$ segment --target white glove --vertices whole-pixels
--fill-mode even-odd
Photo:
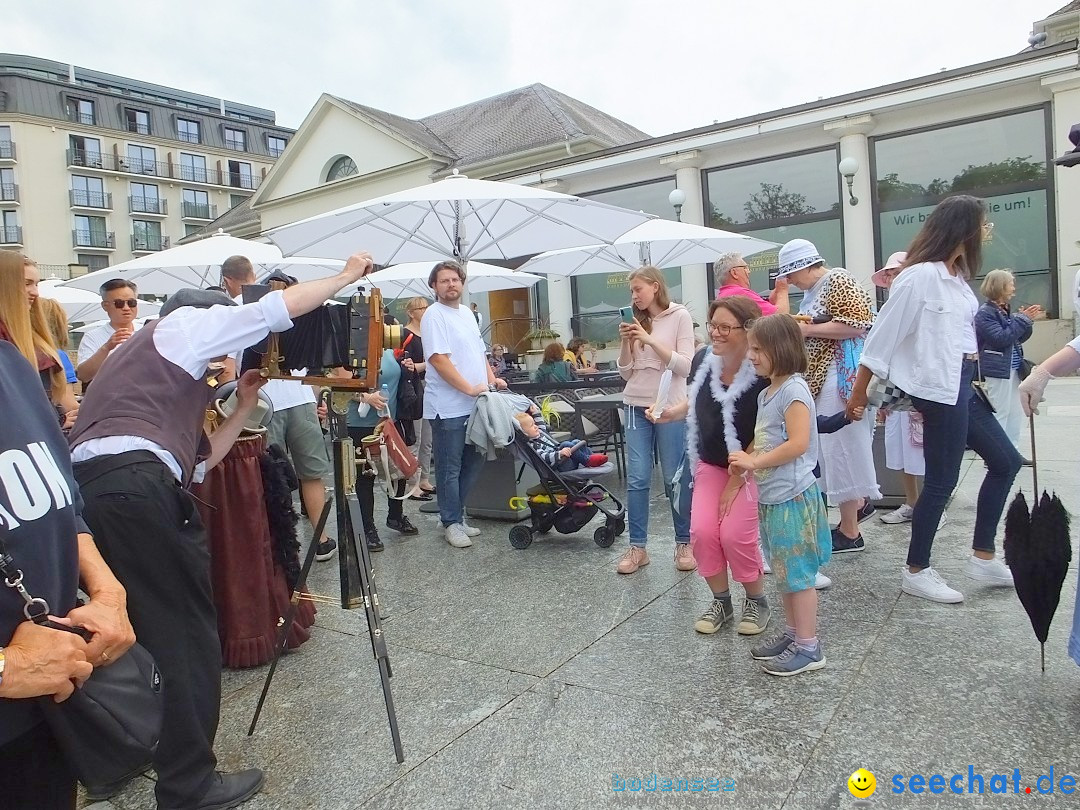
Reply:
[[[1054,377],[1040,365],[1033,368],[1027,379],[1022,382],[1019,387],[1020,402],[1025,414],[1030,417],[1033,413],[1038,414],[1038,406],[1044,399],[1044,392],[1047,385]]]

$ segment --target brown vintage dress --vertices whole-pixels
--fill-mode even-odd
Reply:
[[[265,451],[265,438],[261,436],[241,436],[220,464],[209,471],[202,483],[191,487],[208,534],[211,552],[211,573],[224,666],[232,668],[252,667],[266,663],[272,659],[280,621],[289,609],[290,593],[283,568],[275,552],[265,508],[266,501],[259,459]],[[288,648],[297,648],[309,638],[316,611],[310,601],[301,601],[297,615],[288,634]]]

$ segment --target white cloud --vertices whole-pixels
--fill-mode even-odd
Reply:
[[[1008,55],[1023,49],[1033,20],[1053,12],[1061,2],[1025,4],[1009,0],[915,0],[894,4],[856,0],[757,2],[622,0],[548,0],[542,4],[500,0],[385,2],[345,0],[250,0],[159,4],[101,0],[90,6],[70,0],[4,0],[4,48],[277,110],[279,123],[296,127],[322,91],[414,118],[540,81],[657,135],[801,103]]]

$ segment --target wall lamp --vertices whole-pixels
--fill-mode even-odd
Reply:
[[[681,222],[681,211],[686,199],[686,193],[680,189],[676,188],[669,193],[668,202],[674,208],[676,215],[677,221]]]
[[[853,194],[853,185],[854,177],[859,169],[859,163],[855,158],[850,156],[841,160],[838,166],[838,170],[845,180],[849,196],[849,204],[853,206],[857,205],[859,201],[857,197]]]

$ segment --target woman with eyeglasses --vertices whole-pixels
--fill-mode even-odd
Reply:
[[[975,323],[979,302],[968,283],[980,270],[983,240],[988,238],[993,225],[986,221],[986,203],[972,196],[960,195],[944,199],[930,214],[913,241],[866,342],[848,406],[849,418],[861,419],[872,374],[906,391],[923,419],[924,486],[913,510],[911,539],[902,579],[902,592],[939,603],[961,603],[964,594],[950,587],[930,565],[930,552],[944,509],[956,486],[965,448],[970,447],[985,461],[987,470],[978,498],[972,555],[962,569],[968,578],[994,586],[1013,587],[1012,573],[1003,561],[995,557],[995,535],[1012,484],[1023,460],[994,415],[984,394],[976,390],[978,351]]]
[[[108,317],[108,322],[87,332],[80,342],[77,358],[77,376],[85,385],[93,380],[103,363],[112,351],[128,339],[142,325],[137,321],[138,313],[137,287],[134,282],[116,277],[102,284],[99,290],[102,300],[101,304]]]
[[[421,390],[424,386],[424,377],[426,370],[421,333],[421,320],[430,303],[429,299],[419,296],[410,299],[405,306],[409,319],[403,330],[403,339],[401,365],[406,371],[418,374],[421,381]],[[436,489],[430,482],[432,455],[432,437],[430,421],[419,418],[414,421],[414,429],[417,442],[413,447],[413,451],[420,465],[421,475],[419,484],[422,493],[411,497],[416,500],[431,501]],[[422,415],[422,398],[419,411]]]
[[[67,382],[56,345],[38,300],[39,271],[35,262],[18,252],[2,250],[0,254],[0,339],[14,344],[19,351],[37,370],[50,401],[56,410],[61,425],[65,430],[72,426],[78,411],[78,404]]]

